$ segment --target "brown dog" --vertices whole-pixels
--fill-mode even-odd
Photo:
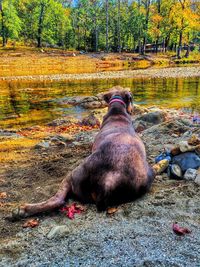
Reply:
[[[105,210],[109,206],[115,205],[124,202],[133,200],[145,193],[150,187],[154,177],[154,173],[146,161],[146,157],[145,148],[142,141],[135,132],[132,123],[130,114],[132,110],[132,97],[130,92],[119,90],[113,90],[104,95],[104,99],[109,105],[107,114],[105,115],[99,132],[95,139],[91,155],[84,160],[84,162],[75,169],[70,176],[66,177],[62,182],[58,191],[52,198],[44,202],[33,204],[26,204],[13,212],[13,217],[17,218],[24,217],[49,210],[57,208],[64,204],[65,199],[68,193],[72,192],[76,198],[85,203],[91,202],[95,202],[99,211]]]

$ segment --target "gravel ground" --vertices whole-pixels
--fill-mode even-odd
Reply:
[[[38,217],[40,221],[39,226],[33,229],[22,227],[23,222],[7,222],[3,216],[4,222],[0,247],[0,266],[30,266],[34,267],[57,266],[62,267],[75,266],[124,266],[137,267],[141,266],[150,267],[154,266],[159,267],[196,267],[200,266],[200,210],[199,206],[200,200],[200,187],[193,182],[170,180],[165,173],[157,176],[153,184],[151,191],[142,198],[132,203],[120,205],[116,213],[109,215],[105,213],[97,213],[95,205],[87,205],[84,213],[76,215],[75,220],[69,220],[63,213],[55,212]],[[26,170],[18,168],[7,174],[8,183],[7,188],[8,192],[19,200],[27,201],[31,199],[32,201],[44,199],[51,195],[58,182],[54,179],[60,177],[76,165],[77,161],[85,157],[89,152],[89,146],[80,146],[76,154],[74,149],[63,148],[58,154],[53,151],[42,155],[40,151],[36,152],[32,166]],[[147,149],[148,159],[151,164],[156,156],[162,151],[164,146],[170,146],[188,138],[193,132],[200,134],[200,129],[186,123],[178,118],[177,120],[167,121],[144,130],[141,134]],[[188,228],[193,232],[184,236],[178,236],[173,233],[171,225],[176,221],[180,225]],[[81,139],[89,140],[88,133]],[[51,158],[51,153],[56,154],[56,160]],[[46,162],[43,162],[42,157],[46,157]]]
[[[198,66],[190,67],[180,67],[158,68],[153,68],[134,70],[115,71],[99,72],[95,73],[73,74],[64,74],[48,75],[18,76],[4,77],[0,77],[0,81],[19,81],[23,80],[30,81],[51,81],[70,80],[74,80],[97,79],[108,79],[131,78],[162,78],[195,77],[199,77],[200,75],[200,66],[196,65]]]

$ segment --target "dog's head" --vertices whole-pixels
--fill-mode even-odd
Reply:
[[[109,91],[109,92],[104,94],[103,98],[107,104],[111,105],[114,102],[120,102],[123,106],[123,103],[126,109],[127,113],[131,114],[133,110],[132,101],[132,95],[130,91],[128,90],[124,90],[120,88],[114,88]]]

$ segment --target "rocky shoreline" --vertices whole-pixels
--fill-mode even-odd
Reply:
[[[2,190],[7,193],[7,197],[3,198],[1,203],[2,215],[1,225],[0,266],[114,266],[158,266],[195,267],[199,266],[200,256],[198,252],[200,248],[200,225],[199,216],[200,186],[192,181],[169,179],[167,172],[157,175],[150,192],[142,198],[132,203],[120,205],[113,214],[97,213],[95,205],[86,205],[86,210],[81,214],[76,215],[74,220],[69,219],[59,211],[39,216],[34,218],[39,220],[39,225],[34,228],[21,228],[24,222],[11,222],[6,220],[10,210],[20,202],[31,201],[41,201],[53,194],[62,178],[90,153],[92,142],[99,128],[99,123],[106,111],[99,95],[96,99],[71,99],[71,104],[80,105],[81,103],[92,109],[90,117],[80,121],[70,120],[66,118],[57,119],[47,125],[43,128],[38,126],[11,133],[7,130],[2,134],[1,138],[19,138],[36,138],[40,136],[41,140],[31,148],[26,162],[13,163],[1,177]],[[133,121],[134,127],[145,143],[149,163],[153,164],[156,158],[164,149],[173,147],[190,138],[194,135],[200,137],[200,125],[192,122],[191,115],[175,109],[160,109],[156,107],[144,108],[134,105]],[[184,236],[177,236],[171,228],[174,222],[190,229],[191,233]],[[46,134],[44,139],[42,131]],[[68,203],[74,203],[71,199]]]
[[[158,68],[154,68],[131,70],[114,71],[98,72],[94,73],[72,74],[57,74],[53,75],[53,74],[49,75],[15,76],[4,77],[0,77],[0,81],[5,81],[9,82],[14,81],[42,81],[40,82],[49,81],[66,81],[77,80],[100,79],[110,79],[133,78],[177,78],[200,77],[200,65],[190,67],[178,67]]]

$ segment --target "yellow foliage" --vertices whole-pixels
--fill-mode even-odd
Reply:
[[[156,24],[160,23],[163,19],[163,17],[161,15],[157,14],[153,15],[151,18],[152,22]]]

